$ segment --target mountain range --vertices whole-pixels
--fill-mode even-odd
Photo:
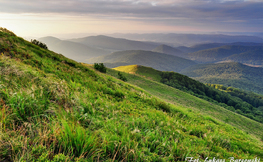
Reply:
[[[258,93],[263,94],[263,78],[262,80],[263,72],[263,68],[259,67],[255,67],[247,66],[243,64],[234,62],[230,62],[228,63],[206,64],[199,64],[182,70],[181,73],[188,76],[192,78],[200,81],[204,83],[219,84],[229,87],[234,87],[246,90],[247,91],[252,91]]]
[[[227,46],[216,47],[218,48],[213,48],[197,51],[198,52],[189,53],[187,58],[195,61],[199,63],[210,63],[222,61],[229,61],[238,62],[256,65],[263,65],[263,46],[250,46],[230,45],[225,45]]]
[[[201,44],[199,43],[196,45],[191,46],[189,47],[185,46],[181,46],[177,47],[177,48],[186,53],[190,53],[197,52],[197,51],[209,49],[219,47],[228,45],[245,46],[263,46],[263,43],[246,42],[236,42],[232,43],[205,43]]]
[[[151,41],[159,43],[161,43],[174,46],[192,46],[197,44],[214,43],[225,43],[244,42],[248,42],[263,43],[263,39],[260,37],[254,36],[234,35],[214,34],[179,34],[173,33],[163,34],[159,33],[145,34],[120,34],[115,33],[117,34],[110,34],[109,36],[134,40],[143,41]]]
[[[151,50],[159,45],[158,43],[154,43],[138,41],[129,40],[127,39],[110,37],[102,35],[97,35],[99,36],[91,36],[82,38],[74,39],[70,39],[69,41],[75,42],[90,46],[103,49],[112,51],[131,50]]]
[[[111,51],[108,51],[104,49],[100,49],[95,47],[90,46],[81,44],[82,43],[77,43],[65,40],[61,40],[57,38],[53,37],[45,37],[38,39],[38,40],[48,45],[49,49],[58,53],[62,53],[65,56],[72,59],[77,61],[82,62],[87,59],[104,55],[111,53]]]
[[[159,70],[166,71],[180,71],[183,69],[196,64],[194,61],[189,60],[179,57],[167,54],[149,51],[135,50],[132,50],[128,51],[121,51],[112,53],[112,54],[94,58],[88,60],[86,61],[91,63],[98,62],[102,62],[109,66],[107,67],[115,67],[123,65],[139,64],[140,65],[149,66]]]
[[[171,55],[185,58],[186,57],[187,57],[185,52],[182,51],[176,48],[166,45],[161,45],[152,50],[154,52],[162,53]]]
[[[139,50],[150,51],[172,55],[195,61],[198,63],[210,63],[224,61],[240,62],[241,63],[258,66],[262,66],[263,65],[261,57],[263,53],[263,44],[261,43],[244,42],[226,43],[212,43],[195,45],[190,47],[182,46],[177,48],[163,44],[154,43],[150,42],[143,42],[111,37],[99,35],[100,36],[93,36],[75,39],[67,40],[61,40],[57,38],[51,37],[40,38],[39,40],[47,44],[50,49],[57,52],[62,53],[66,56],[73,59],[77,61],[88,62],[85,60],[95,57],[104,56],[113,52],[120,51],[135,50]]]
[[[51,37],[41,38],[40,40],[46,43],[50,49],[62,53],[66,56],[80,62],[90,63],[103,62],[108,67],[113,68],[119,66],[137,64],[152,67],[159,70],[181,72],[186,75],[205,83],[218,84],[240,88],[262,94],[262,90],[260,82],[261,73],[253,73],[252,77],[247,72],[244,74],[239,72],[250,68],[244,65],[263,67],[263,43],[244,42],[222,43],[210,43],[200,44],[189,47],[184,46],[176,47],[156,43],[135,41],[124,39],[105,36],[99,35],[101,36],[93,36],[70,40],[62,40]],[[221,70],[225,70],[224,74],[218,74],[216,70],[220,67]],[[246,65],[236,64],[230,62],[238,62]],[[223,37],[226,38],[233,39],[238,37]],[[210,64],[212,63],[224,63],[226,64]],[[141,49],[139,50],[128,50],[130,49]],[[259,71],[256,67],[256,71]],[[196,75],[198,72],[198,78]]]

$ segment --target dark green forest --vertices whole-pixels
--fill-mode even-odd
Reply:
[[[207,85],[224,92],[226,92],[232,96],[238,97],[242,99],[242,100],[247,102],[251,104],[251,105],[255,107],[259,107],[263,106],[263,96],[252,92],[248,92],[241,90],[237,88],[231,87],[227,87],[222,85],[214,84],[205,84]]]
[[[232,111],[243,115],[247,117],[257,121],[263,123],[263,113],[262,109],[256,107],[261,106],[261,100],[257,98],[255,99],[250,98],[250,100],[246,100],[245,97],[243,97],[239,95],[232,95],[228,93],[224,92],[223,92],[212,87],[204,84],[198,81],[192,79],[188,77],[177,73],[171,72],[165,72],[161,73],[162,80],[160,81],[165,84],[181,90],[189,93],[193,95],[206,100],[210,102],[213,102]]]

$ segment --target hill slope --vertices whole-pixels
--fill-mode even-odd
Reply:
[[[258,106],[263,106],[263,101],[256,103],[258,98],[250,99],[250,102],[242,97],[238,97],[237,95],[231,95],[225,92],[219,91],[206,85],[199,82],[181,74],[173,72],[162,72],[151,68],[135,65],[131,65],[129,66],[122,66],[113,69],[117,70],[127,72],[144,76],[151,79],[164,84],[178,89],[186,92],[193,95],[211,102],[217,103],[219,105],[225,108],[243,115],[248,117],[256,121],[263,123],[263,110]]]
[[[83,38],[73,39],[69,40],[71,41],[84,44],[84,45],[88,45],[90,46],[108,50],[118,51],[121,50],[151,50],[159,45],[160,44],[144,42],[130,40],[126,39],[109,37],[107,36],[99,35],[97,36],[92,36]]]
[[[178,49],[174,48],[170,46],[165,45],[161,45],[152,50],[154,52],[156,52],[168,54],[175,56],[181,57],[185,58],[186,57],[186,53],[185,53]]]
[[[247,55],[255,55],[259,57],[253,57],[248,60],[245,59],[241,59],[245,57],[241,57],[238,59],[231,58],[235,61],[241,61],[244,63],[253,63],[254,61],[256,62],[258,61],[257,58],[260,57],[262,58],[259,60],[262,60],[263,56],[262,50],[263,52],[263,46],[240,46],[232,45],[228,45],[226,46],[222,46],[217,48],[213,48],[199,51],[193,53],[189,53],[188,56],[189,59],[202,63],[209,63],[218,62],[223,60],[227,60],[229,56],[235,55],[235,57],[236,57],[240,56],[238,55],[244,53]],[[263,62],[259,63],[263,65]]]
[[[239,54],[235,54],[230,56],[226,58],[224,58],[225,61],[238,62],[251,65],[258,66],[262,66],[263,68],[263,48],[259,49],[258,49],[245,52]]]
[[[46,43],[49,48],[49,49],[58,53],[62,53],[65,56],[71,59],[82,62],[85,62],[85,60],[94,57],[96,57],[104,55],[111,53],[111,51],[100,49],[85,45],[78,43],[67,41],[61,40],[57,38],[51,37],[46,37],[38,39],[41,40],[39,41]]]
[[[142,88],[151,94],[157,96],[162,99],[168,102],[188,109],[189,112],[194,111],[194,113],[199,114],[199,113],[205,116],[209,116],[220,121],[227,123],[247,132],[250,132],[256,136],[260,136],[262,131],[263,125],[259,123],[230,111],[220,106],[215,103],[206,101],[202,99],[196,97],[188,93],[164,84],[160,82],[161,78],[161,75],[163,72],[147,67],[135,65],[130,65],[128,66],[123,66],[112,69],[108,69],[108,73],[114,77],[118,77],[118,71],[122,71],[124,76],[128,78],[128,82],[138,86]]]
[[[221,84],[228,87],[230,86],[246,90],[247,91],[252,91],[258,93],[263,94],[263,84],[262,80],[263,72],[263,68],[257,67],[252,67],[244,65],[240,63],[236,63],[233,62],[229,63],[207,64],[200,64],[183,70],[181,73],[204,83],[219,84]]]
[[[130,50],[132,51],[122,51],[113,53],[109,55],[99,57],[87,60],[88,62],[93,63],[97,62],[110,63],[113,65],[109,67],[115,67],[123,65],[140,64],[138,65],[149,66],[159,70],[168,71],[180,71],[185,68],[196,64],[196,63],[190,60],[189,60],[175,56],[160,53],[148,51],[134,50]]]
[[[184,161],[187,156],[203,159],[207,157],[225,158],[232,157],[239,159],[245,159],[263,158],[262,147],[262,142],[248,134],[238,129],[210,118],[194,113],[185,111],[185,107],[169,104],[153,96],[141,89],[96,71],[81,64],[50,51],[41,48],[16,36],[11,32],[0,28],[0,50],[1,54],[0,63],[1,70],[0,85],[0,161],[7,161],[137,161]]]

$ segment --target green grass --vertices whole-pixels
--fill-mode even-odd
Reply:
[[[221,107],[217,104],[211,103],[202,99],[198,98],[187,93],[174,88],[163,84],[158,81],[158,79],[151,79],[154,78],[158,78],[159,75],[157,70],[151,69],[152,68],[142,67],[151,70],[151,73],[147,71],[136,69],[133,74],[125,74],[128,80],[128,82],[141,88],[145,90],[151,94],[165,101],[183,108],[190,112],[194,112],[203,115],[212,117],[211,119],[215,119],[224,123],[230,124],[231,125],[242,130],[259,138],[261,137],[263,128],[263,124],[257,122]],[[108,74],[116,77],[118,72],[113,69],[118,69],[125,72],[125,67],[118,67],[120,68],[108,69]],[[148,77],[144,77],[145,73],[144,72],[148,73]],[[127,73],[129,69],[126,69]],[[134,67],[137,65],[133,65]]]
[[[112,69],[124,72],[131,74],[137,74],[144,77],[152,80],[159,81],[161,80],[161,75],[160,77],[161,72],[153,69],[154,68],[148,67],[137,65],[129,65],[125,66],[120,66]]]
[[[179,103],[187,98],[182,97],[178,104],[168,103],[161,99],[140,88],[124,82],[102,73],[50,51],[42,49],[22,39],[15,36],[7,31],[0,32],[0,53],[2,53],[0,61],[0,161],[111,161],[183,161],[188,156],[204,158],[208,157],[226,158],[230,157],[241,158],[263,158],[262,147],[262,142],[249,134],[215,119],[204,116],[200,113],[196,114],[195,110],[185,105]],[[208,103],[193,97],[190,105]],[[133,75],[127,79],[132,80]],[[187,94],[177,91],[186,96]]]

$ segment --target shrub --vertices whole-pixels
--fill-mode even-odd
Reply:
[[[123,75],[122,73],[118,72],[118,78],[121,79],[121,80],[126,82],[127,80],[128,79],[124,76]]]
[[[94,68],[99,71],[103,73],[106,73],[106,68],[103,63],[94,63]]]
[[[170,106],[166,104],[167,103],[160,101],[162,102],[160,102],[157,104],[159,108],[166,112],[171,112]]]
[[[32,42],[30,43],[32,43],[44,49],[48,49],[47,45],[46,44],[39,41],[35,39],[30,41]]]
[[[60,153],[60,154],[55,155],[53,160],[51,161],[54,162],[63,162],[70,161],[70,159],[67,155],[66,157],[65,155]]]

